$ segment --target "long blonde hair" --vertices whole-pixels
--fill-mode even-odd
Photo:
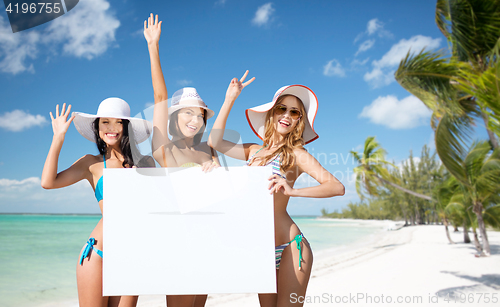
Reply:
[[[280,169],[284,174],[295,165],[295,155],[293,152],[295,148],[303,149],[304,141],[302,136],[305,129],[305,119],[306,113],[302,101],[297,97],[293,95],[284,95],[279,97],[272,109],[267,112],[266,116],[265,125],[264,142],[263,146],[265,147],[270,145],[273,136],[276,132],[273,121],[273,118],[275,109],[285,97],[290,96],[295,97],[300,102],[299,107],[302,115],[295,127],[291,132],[284,136],[284,141],[282,145],[278,147],[275,151],[266,156],[256,158],[262,161],[259,165],[266,165],[270,160],[279,155],[280,157]]]

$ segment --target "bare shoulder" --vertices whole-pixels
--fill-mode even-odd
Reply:
[[[103,158],[102,155],[95,155],[87,154],[78,160],[75,164],[77,163],[81,164],[81,168],[89,170],[92,174],[95,170],[95,167],[97,167],[97,164],[103,162]]]
[[[89,167],[94,164],[96,163],[103,162],[103,160],[102,155],[94,155],[88,154],[78,159],[74,164],[74,165],[78,164]]]
[[[254,152],[262,148],[264,146],[254,143],[244,143],[243,146],[245,150],[249,150],[249,152]]]
[[[293,150],[293,152],[297,159],[298,160],[300,161],[300,159],[314,159],[314,158],[308,151],[303,148],[297,148]]]

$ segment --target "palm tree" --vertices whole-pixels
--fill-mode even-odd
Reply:
[[[467,229],[472,225],[474,236],[474,242],[479,252],[485,255],[489,254],[489,245],[487,241],[487,236],[484,230],[486,225],[499,229],[500,227],[500,187],[496,182],[499,175],[500,177],[500,149],[495,150],[493,154],[489,154],[489,144],[484,141],[473,144],[466,157],[462,159],[461,164],[465,170],[466,178],[462,178],[463,182],[452,176],[451,176],[439,186],[438,198],[445,212],[450,216],[454,216],[459,219],[459,223],[463,223],[464,233],[464,242],[469,244],[470,240],[468,236]],[[476,228],[479,228],[484,241],[482,248],[479,243]],[[471,218],[471,214],[476,214],[476,219]]]
[[[456,188],[452,180],[453,177],[450,178],[447,174],[447,179],[439,184],[435,189],[434,193],[437,197],[438,201],[436,208],[438,212],[438,216],[442,219],[443,224],[445,227],[445,232],[448,240],[450,244],[454,244],[450,236],[448,227],[450,223],[448,223],[450,218],[448,206],[453,195],[453,193]]]
[[[498,206],[494,204],[498,199],[498,194],[500,191],[500,186],[497,179],[500,178],[500,148],[495,150],[490,154],[491,148],[489,143],[485,141],[473,143],[467,155],[458,161],[463,168],[464,172],[464,177],[456,177],[463,185],[467,193],[463,193],[469,196],[472,204],[472,210],[476,215],[478,227],[482,238],[482,256],[490,256],[490,249],[485,226],[485,221],[483,217],[486,208],[490,207],[494,209]],[[493,213],[493,224],[495,220]]]
[[[462,224],[463,228],[464,236],[464,243],[470,243],[471,241],[468,232],[469,227],[471,224],[471,218],[470,213],[472,213],[470,209],[472,206],[470,199],[463,186],[455,177],[449,176],[448,180],[442,188],[448,190],[451,195],[446,204],[444,210],[451,213],[456,224]],[[481,253],[481,248],[477,250]]]
[[[500,64],[499,60],[500,40],[500,0],[438,0],[436,8],[436,23],[449,42],[449,51],[427,52],[423,50],[413,56],[410,51],[400,64],[394,76],[400,84],[433,111],[431,125],[435,131],[436,150],[442,162],[453,175],[463,176],[463,170],[457,161],[457,157],[464,155],[471,136],[476,118],[483,119],[492,148],[499,148],[498,138],[500,134]]]
[[[374,196],[380,195],[380,189],[382,186],[395,188],[408,194],[430,201],[434,201],[431,197],[405,188],[393,182],[395,178],[391,175],[386,166],[394,166],[393,164],[385,160],[385,151],[376,140],[375,137],[368,137],[365,141],[363,152],[361,154],[352,150],[351,153],[358,164],[353,170],[356,175],[356,191],[362,200],[366,195],[366,194]]]

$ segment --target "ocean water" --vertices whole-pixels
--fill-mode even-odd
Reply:
[[[79,254],[89,235],[100,219],[100,216],[69,215],[0,215],[0,307],[29,307],[42,305],[51,302],[77,299],[76,274],[76,267]],[[364,238],[382,230],[381,226],[376,226],[350,221],[344,221],[321,219],[310,217],[293,217],[295,221],[310,243],[312,248],[315,252],[335,247],[344,246]]]
[[[9,307],[37,306],[43,303],[68,299],[77,297],[76,278],[76,266],[80,252],[89,235],[100,219],[100,216],[20,215],[0,215],[0,306]]]

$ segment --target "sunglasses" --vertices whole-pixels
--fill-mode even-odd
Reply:
[[[280,115],[284,114],[289,110],[290,117],[294,120],[297,120],[301,118],[302,116],[301,112],[297,109],[291,108],[289,108],[283,105],[278,105],[275,109],[274,111],[276,115],[280,116]]]

